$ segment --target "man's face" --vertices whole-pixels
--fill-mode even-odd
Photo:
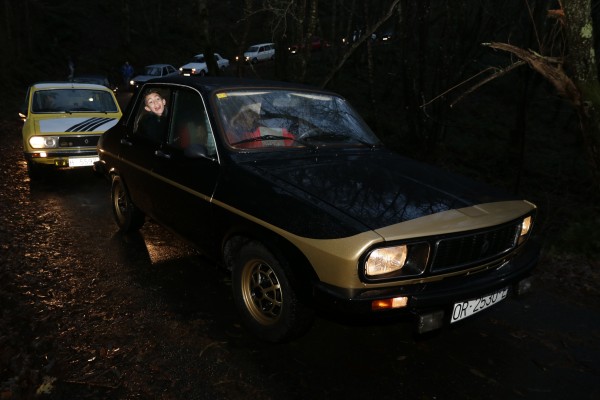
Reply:
[[[145,105],[146,103],[145,109],[150,112],[152,112],[158,116],[162,116],[166,102],[159,94],[155,93],[151,93],[145,96]]]

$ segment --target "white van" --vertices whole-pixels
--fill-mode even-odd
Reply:
[[[255,63],[260,61],[273,60],[275,56],[275,47],[274,43],[264,43],[250,46],[246,52],[244,52],[244,59],[246,62]]]

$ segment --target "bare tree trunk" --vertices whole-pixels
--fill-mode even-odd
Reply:
[[[127,49],[129,49],[131,44],[131,16],[130,9],[128,1],[123,1],[121,12],[123,16],[122,20],[123,22],[122,31],[123,29],[123,46]]]
[[[375,87],[374,74],[375,76],[373,55],[372,42],[371,38],[367,38],[367,65],[368,79],[368,83],[370,98],[370,103],[372,110],[377,110],[376,103]],[[370,21],[369,14],[369,2],[364,2],[364,10],[365,20],[369,22]],[[369,27],[366,28],[369,30]]]
[[[311,0],[308,11],[308,20],[307,29],[304,35],[304,48],[302,52],[302,57],[300,75],[299,77],[301,82],[305,80],[308,65],[310,60],[311,54],[312,39],[315,34],[315,30],[317,25],[318,19],[318,0]]]
[[[199,35],[200,46],[203,50],[204,58],[207,65],[208,75],[214,76],[219,75],[219,69],[216,61],[214,57],[214,49],[210,35],[210,23],[207,0],[197,0],[198,24],[200,28]]]
[[[244,72],[243,64],[244,66],[243,53],[247,44],[247,40],[250,30],[251,26],[250,22],[250,18],[253,12],[254,5],[253,0],[244,0],[243,19],[244,28],[241,41],[237,43],[238,47],[237,50],[237,54],[239,57],[236,69],[236,75],[240,77],[243,76],[243,70]]]
[[[600,192],[600,85],[598,81],[598,73],[594,50],[594,40],[592,20],[592,0],[568,0],[564,1],[566,21],[566,33],[568,44],[567,64],[574,84],[579,91],[580,99],[574,102],[580,121],[582,134],[596,191]]]

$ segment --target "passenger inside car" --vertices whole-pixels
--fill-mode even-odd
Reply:
[[[234,146],[241,145],[245,148],[251,148],[273,146],[289,146],[293,144],[294,136],[284,127],[266,127],[261,121],[259,112],[260,108],[260,104],[254,104],[241,107],[240,111],[230,120],[230,127],[227,136],[230,145]]]

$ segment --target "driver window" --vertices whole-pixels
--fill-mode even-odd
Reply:
[[[166,135],[169,122],[170,95],[167,90],[160,88],[146,88],[142,94],[141,100],[138,106],[138,112],[136,118],[136,123],[134,129],[135,134],[146,138],[154,142],[160,142],[164,140]]]

